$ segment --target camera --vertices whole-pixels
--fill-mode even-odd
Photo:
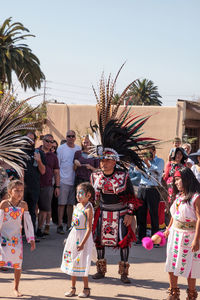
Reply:
[[[149,151],[147,151],[143,153],[143,158],[152,159],[153,159],[153,154]]]

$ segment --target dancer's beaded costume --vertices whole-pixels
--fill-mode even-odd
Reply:
[[[134,194],[133,188],[128,174],[125,170],[117,168],[116,167],[114,173],[109,176],[104,175],[102,171],[98,171],[93,173],[91,177],[91,182],[95,190],[96,204],[98,207],[96,210],[93,229],[94,235],[94,240],[98,249],[104,246],[110,246],[124,248],[128,247],[134,239],[134,234],[130,226],[126,227],[123,222],[124,217],[126,214],[133,215],[137,204]]]

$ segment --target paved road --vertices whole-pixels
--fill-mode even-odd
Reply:
[[[119,254],[119,250],[106,249],[106,256],[108,263],[107,270],[108,268],[107,277],[99,281],[95,281],[89,276],[91,291],[91,295],[90,299],[102,300],[106,299],[110,300],[114,299],[123,300],[128,300],[132,299],[139,300],[165,299],[168,286],[168,274],[164,272],[165,248],[156,248],[149,252],[140,246],[133,246],[130,251],[130,271],[131,285],[123,285],[119,279],[118,268]],[[28,245],[24,243],[24,256],[23,271],[20,286],[21,290],[24,294],[23,299],[44,300],[55,300],[66,299],[63,294],[70,289],[71,284],[69,276],[61,272],[60,268],[63,246],[64,237],[56,233],[56,226],[51,226],[51,235],[36,245],[37,249],[31,253]],[[0,299],[15,299],[12,294],[13,280],[13,272],[10,270],[6,272],[0,271]],[[181,299],[186,299],[185,295],[186,285],[186,280],[180,277]],[[78,294],[82,289],[82,281],[78,279],[77,287]],[[90,274],[93,274],[96,270],[95,264],[92,263]],[[71,299],[79,299],[77,296]],[[198,279],[198,284],[200,283]]]

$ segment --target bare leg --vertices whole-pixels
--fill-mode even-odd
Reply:
[[[58,205],[58,226],[61,226],[63,221],[63,217],[64,213],[65,205]]]
[[[177,288],[178,281],[178,277],[177,276],[173,276],[175,275],[171,272],[168,273],[169,275],[170,288]]]
[[[67,297],[71,297],[75,296],[76,292],[76,276],[71,276],[71,278],[72,286],[70,291],[65,293],[66,298]]]
[[[19,291],[19,283],[21,275],[21,269],[14,269],[14,293],[16,297],[21,297],[22,295]]]
[[[73,209],[73,205],[67,205],[67,225],[69,229],[71,225],[71,224]]]
[[[84,288],[88,288],[88,277],[83,277]]]
[[[194,278],[189,278],[187,279],[188,283],[188,286],[189,290],[195,290],[196,286],[196,279]]]
[[[88,277],[82,277],[83,279],[84,287],[83,292],[78,295],[81,299],[82,298],[89,297],[90,295],[90,288],[88,286]]]
[[[76,286],[76,276],[71,276],[72,287],[75,288]]]
[[[48,213],[47,211],[46,220],[46,224],[49,225],[50,225],[51,215],[51,211],[49,211]]]
[[[47,212],[45,211],[41,211],[39,212],[38,221],[38,228],[41,229],[42,229],[43,226],[47,215]]]

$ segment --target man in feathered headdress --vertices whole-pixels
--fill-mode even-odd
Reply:
[[[92,155],[97,155],[100,159],[100,169],[91,175],[91,182],[95,190],[96,197],[95,202],[96,209],[95,214],[93,230],[95,244],[96,244],[98,260],[96,264],[97,266],[97,272],[92,278],[97,279],[104,278],[106,271],[105,246],[119,247],[121,259],[119,263],[119,272],[123,283],[130,283],[128,277],[129,262],[128,264],[129,247],[135,239],[135,235],[131,228],[134,212],[140,206],[140,202],[136,199],[130,179],[127,170],[127,166],[131,163],[143,170],[143,163],[137,153],[141,146],[144,147],[154,140],[153,139],[140,137],[139,130],[149,117],[141,118],[129,114],[130,109],[126,105],[118,117],[117,116],[118,108],[123,101],[127,91],[131,84],[123,92],[116,107],[112,105],[115,83],[121,69],[121,67],[113,83],[110,83],[110,76],[106,84],[103,77],[100,82],[100,96],[98,97],[96,91],[94,90],[95,95],[97,99],[97,119],[98,125],[92,126],[93,136],[89,138],[94,146],[91,151]]]

